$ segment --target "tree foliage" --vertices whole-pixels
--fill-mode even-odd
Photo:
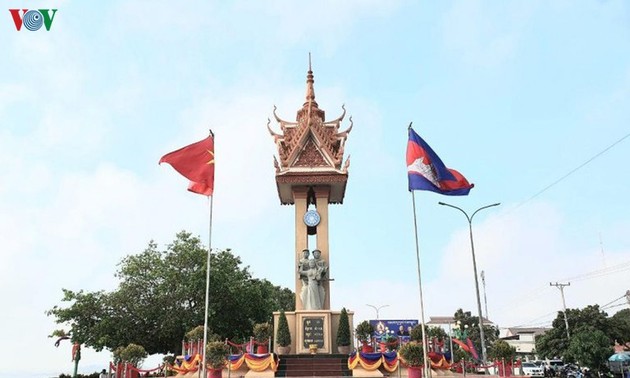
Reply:
[[[624,345],[628,342],[630,342],[630,309],[623,309],[614,314],[610,319],[609,317],[611,330],[609,336],[619,344]]]
[[[470,311],[463,311],[460,307],[454,314],[454,320],[460,327],[472,342],[479,355],[482,356],[481,341],[479,323],[479,317],[475,316],[472,316]],[[498,339],[499,331],[498,327],[490,325],[484,324],[483,327],[486,347],[493,344]],[[459,349],[459,346],[454,346],[454,349]],[[453,355],[457,358],[458,354],[456,353]]]
[[[516,348],[510,345],[504,340],[499,339],[492,344],[488,347],[488,356],[490,359],[499,360],[505,359],[507,361],[512,361],[516,353]]]
[[[448,339],[448,335],[446,331],[441,327],[437,326],[430,326],[425,329],[426,334],[427,332],[427,337],[430,341],[434,338],[438,340],[439,341],[443,341]]]
[[[598,329],[588,327],[582,329],[571,337],[570,344],[564,356],[567,361],[578,362],[581,366],[587,366],[596,371],[605,370],[606,363],[609,356],[613,354],[614,350],[611,339],[602,331]]]
[[[128,346],[122,347],[117,348],[113,353],[114,361],[117,364],[122,362],[126,362],[136,367],[138,367],[142,362],[148,355],[146,351],[142,346],[134,344],[129,344]]]
[[[340,314],[336,340],[338,346],[347,346],[351,345],[351,337],[349,317],[345,307],[341,310]]]
[[[291,336],[289,327],[286,315],[284,310],[280,310],[278,321],[278,325],[276,337],[276,341],[279,346],[286,347],[291,345]]]
[[[188,330],[204,323],[206,265],[207,251],[199,239],[186,232],[179,232],[172,244],[161,250],[152,240],[143,252],[125,257],[120,263],[116,276],[120,281],[118,288],[111,292],[88,292],[63,289],[62,305],[55,306],[47,312],[59,323],[68,325],[74,340],[100,351],[105,348],[111,350],[133,343],[143,345],[149,353],[179,353],[182,339]],[[294,297],[291,290],[275,286],[267,280],[253,278],[248,267],[242,267],[242,260],[228,249],[211,253],[208,323],[210,330],[224,338],[248,338],[254,324],[272,320],[272,311],[283,309],[289,311],[294,310]]]
[[[606,312],[600,310],[599,305],[591,305],[581,309],[567,309],[567,318],[571,339],[578,338],[581,333],[592,334],[594,330],[599,330],[608,338],[611,347],[614,339],[622,339],[628,336],[628,328],[624,333],[624,323],[627,323],[626,319],[621,319],[623,315],[618,318],[613,317],[609,319]],[[551,358],[562,357],[571,362],[572,360],[567,358],[575,354],[567,354],[570,344],[567,334],[563,311],[559,311],[556,318],[552,321],[552,329],[541,335],[536,338],[536,349],[539,355],[544,358]]]
[[[423,366],[424,362],[424,353],[422,344],[414,341],[409,342],[404,344],[399,348],[398,353],[403,360],[404,360],[406,364],[412,367],[419,367]]]
[[[226,365],[230,350],[228,345],[222,342],[218,341],[213,341],[206,344],[206,361],[212,369],[222,369]]]

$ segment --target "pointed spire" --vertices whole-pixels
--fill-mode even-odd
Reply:
[[[307,82],[306,95],[306,101],[303,106],[306,107],[310,104],[317,109],[318,105],[315,100],[314,85],[314,78],[312,70],[311,59],[311,54],[309,51],[309,64],[306,84]]]

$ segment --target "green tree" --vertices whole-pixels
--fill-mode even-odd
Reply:
[[[613,354],[614,350],[611,339],[602,331],[591,327],[582,328],[575,334],[571,336],[570,344],[563,357],[568,361],[577,362],[582,366],[586,366],[598,372],[606,369],[608,357]]]
[[[595,330],[599,330],[610,339],[611,345],[616,333],[612,320],[608,318],[606,312],[600,310],[598,305],[591,305],[581,309],[567,309],[567,317],[571,338],[576,337],[583,331],[589,333]],[[559,311],[556,318],[552,321],[552,329],[537,337],[535,341],[536,345],[536,350],[541,357],[546,358],[566,357],[565,356],[570,344],[567,334],[564,316],[563,312]]]
[[[459,327],[458,330],[456,326],[455,332],[463,332],[472,342],[480,357],[482,355],[480,331],[479,326],[479,317],[475,316],[472,316],[470,311],[463,311],[460,307],[454,314],[454,320]],[[498,327],[487,324],[483,325],[486,347],[494,343],[498,339],[499,331]],[[454,349],[459,349],[459,347],[455,345]]]
[[[611,330],[609,336],[619,344],[622,345],[630,341],[630,309],[624,309],[619,311],[609,318],[610,322]]]
[[[504,359],[509,362],[513,360],[516,353],[516,348],[510,345],[504,340],[497,340],[488,347],[488,354],[487,352],[489,358],[495,360],[500,360]]]
[[[179,353],[182,339],[188,330],[204,323],[205,287],[207,250],[198,238],[186,232],[179,232],[172,243],[161,251],[152,240],[143,252],[123,258],[115,275],[120,281],[118,288],[111,292],[88,292],[63,289],[62,305],[55,306],[47,312],[59,323],[69,325],[73,339],[99,351],[105,348],[111,350],[133,343],[143,345],[149,353]],[[282,309],[292,312],[294,304],[293,294],[290,290],[276,286],[266,280],[253,278],[248,267],[243,267],[241,259],[229,250],[212,252],[210,266],[210,302],[208,314],[208,324],[212,325],[212,332],[224,338],[241,339],[248,337],[254,324],[271,320],[273,311]]]
[[[435,338],[439,341],[443,341],[447,339],[448,339],[448,335],[446,331],[441,327],[437,326],[430,326],[425,329],[425,331],[430,342],[433,338]]]

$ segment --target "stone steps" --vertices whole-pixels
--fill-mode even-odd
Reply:
[[[347,367],[347,355],[336,354],[328,355],[319,355],[281,355],[279,365],[275,375],[277,377],[337,377],[352,376],[351,372]]]

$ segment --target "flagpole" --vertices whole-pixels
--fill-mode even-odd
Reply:
[[[205,300],[204,323],[204,332],[202,360],[203,364],[202,373],[203,371],[203,378],[207,378],[206,349],[207,344],[208,324],[209,300],[209,290],[210,276],[211,262],[212,240],[212,231],[213,209],[213,205],[214,191],[209,197],[209,213],[208,236],[208,246],[206,268],[206,277]],[[214,140],[214,132],[209,128],[209,136]]]
[[[421,322],[423,353],[424,366],[423,373],[423,377],[431,377],[427,353],[427,341],[425,327],[424,310],[423,295],[421,275],[419,246],[417,221],[416,210],[415,195],[413,189],[411,192],[412,196],[413,212],[414,216],[414,220],[415,242],[417,262],[418,280],[420,297]]]
[[[203,366],[202,370],[203,376],[205,378],[207,377],[206,362],[206,351],[208,328],[208,320],[209,298],[210,267],[211,260],[211,256],[212,226],[213,204],[213,199],[214,195],[209,197],[209,222],[208,245],[206,270],[206,278],[205,301],[204,330],[203,347],[203,354],[202,360]]]

